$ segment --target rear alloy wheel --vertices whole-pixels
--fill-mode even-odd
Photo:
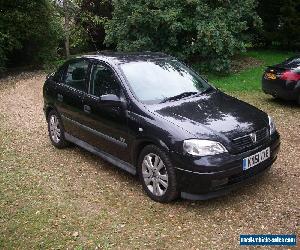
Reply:
[[[142,182],[143,188],[150,198],[156,201],[161,202],[168,202],[174,200],[178,195],[174,168],[173,167],[166,153],[159,148],[153,145],[149,145],[144,148],[140,156],[139,167],[139,175]]]
[[[67,146],[68,144],[68,143],[65,139],[64,135],[64,131],[61,120],[57,112],[53,110],[53,111],[50,112],[48,116],[48,130],[50,139],[53,145],[58,148],[63,148]]]

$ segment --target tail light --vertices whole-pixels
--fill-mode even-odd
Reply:
[[[299,81],[300,79],[300,73],[298,73],[291,71],[285,71],[280,77],[280,79],[288,81]]]

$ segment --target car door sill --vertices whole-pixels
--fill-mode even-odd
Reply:
[[[82,148],[86,149],[88,151],[98,156],[99,156],[110,163],[134,175],[136,175],[136,168],[132,165],[124,161],[119,159],[116,157],[97,148],[73,136],[67,133],[65,133],[65,139],[77,145]]]
[[[93,134],[102,138],[119,146],[125,148],[127,147],[127,144],[124,142],[118,140],[114,138],[102,133],[84,125],[67,117],[63,115],[60,116],[63,118],[61,119],[66,120],[83,129]]]

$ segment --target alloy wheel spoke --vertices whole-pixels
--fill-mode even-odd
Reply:
[[[146,162],[149,168],[149,169],[153,170],[153,165],[151,160],[151,156],[147,155],[149,156],[146,156]]]
[[[157,167],[157,171],[159,171],[165,166],[162,160],[161,159]]]
[[[54,117],[53,115],[50,119],[50,125],[52,125],[53,127],[54,123]]]
[[[150,184],[152,180],[150,177],[144,177],[145,184],[148,186]]]
[[[165,173],[165,175],[159,174],[157,177],[161,180],[168,182],[168,177]]]
[[[143,169],[151,173],[153,172],[152,168],[147,161],[144,161],[142,167],[143,165]]]
[[[58,136],[60,136],[60,129],[58,127],[56,130]]]
[[[162,162],[158,156],[156,154],[154,157],[154,164],[153,165],[156,169],[158,166],[160,161],[161,162]]]
[[[158,195],[158,184],[156,180],[154,180],[153,183],[153,193],[154,195]]]
[[[149,171],[143,171],[143,177],[145,178],[149,178],[151,176],[151,172]]]
[[[157,180],[159,184],[160,184],[165,188],[169,187],[168,186],[168,185],[167,181],[161,180],[163,179],[158,178]]]

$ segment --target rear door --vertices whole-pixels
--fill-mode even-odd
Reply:
[[[91,76],[89,93],[84,98],[83,103],[85,112],[84,123],[90,130],[89,143],[108,153],[128,162],[130,161],[129,150],[127,144],[128,138],[128,134],[125,98],[123,90],[121,86],[120,81],[116,74],[110,66],[104,63],[98,62],[93,64],[91,71]],[[101,97],[105,95],[114,95],[121,99],[124,105],[111,105],[105,102],[101,101]]]
[[[85,136],[85,132],[81,129],[80,124],[82,123],[83,113],[83,96],[87,93],[88,87],[88,76],[90,62],[86,59],[76,59],[69,62],[65,67],[65,71],[63,75],[62,82],[57,84],[56,93],[56,106],[62,118],[65,129],[66,132],[78,138],[83,139]]]

